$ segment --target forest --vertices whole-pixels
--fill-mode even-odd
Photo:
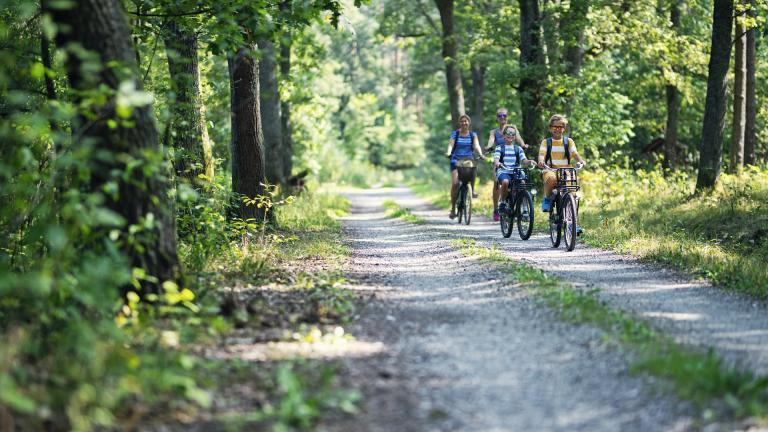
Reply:
[[[764,0],[517,0],[38,0],[0,0],[0,431],[177,430],[255,430],[315,430],[338,416],[358,416],[367,394],[345,384],[343,368],[334,361],[301,355],[252,359],[237,351],[237,340],[304,345],[354,342],[350,329],[368,296],[348,288],[356,279],[345,271],[352,249],[343,220],[353,206],[342,191],[407,186],[448,216],[450,177],[444,150],[463,113],[485,147],[499,108],[506,108],[534,157],[553,113],[568,116],[568,133],[588,163],[582,176],[584,243],[672,268],[759,302],[768,298],[768,143],[762,132],[768,125],[768,3]],[[711,399],[728,406],[721,418],[768,417],[768,382],[755,376],[711,390]],[[491,216],[492,165],[481,162],[475,214]],[[409,213],[392,202],[389,218]]]

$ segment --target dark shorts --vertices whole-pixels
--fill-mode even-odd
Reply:
[[[457,169],[456,163],[457,162],[452,160],[451,162],[450,160],[450,170],[451,172]]]
[[[508,180],[511,184],[512,180],[512,175],[508,173],[498,173],[496,179],[496,180],[500,185],[504,180]]]

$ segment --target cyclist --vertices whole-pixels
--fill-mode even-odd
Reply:
[[[488,143],[484,151],[489,152],[504,144],[505,142],[502,132],[507,124],[508,118],[508,110],[503,107],[497,109],[496,115],[499,126],[490,131]],[[499,199],[499,184],[495,174],[494,177],[494,183],[492,191],[493,213],[493,217],[494,221],[499,221],[498,205]],[[517,137],[517,141],[522,148],[525,149],[529,146],[525,144],[521,136],[518,133]]]
[[[452,131],[447,150],[445,156],[450,158],[450,168],[452,180],[451,187],[451,211],[448,217],[452,219],[456,217],[455,208],[459,182],[457,165],[458,159],[472,158],[475,151],[478,155],[482,155],[477,134],[469,129],[471,123],[471,119],[468,115],[464,114],[459,117],[459,129]],[[473,197],[477,197],[474,194],[474,184],[473,187]]]
[[[549,128],[551,136],[541,141],[538,157],[538,164],[539,168],[544,169],[547,165],[551,168],[558,168],[571,167],[572,160],[586,166],[586,161],[578,154],[575,143],[572,139],[565,134],[566,129],[568,122],[566,116],[557,114],[551,117],[549,121]],[[545,170],[542,175],[542,179],[544,184],[544,196],[541,207],[543,212],[550,212],[552,200],[550,197],[552,190],[556,187],[557,183],[556,172],[549,170]],[[567,146],[563,143],[567,140]]]
[[[503,129],[503,134],[504,144],[497,146],[493,157],[496,174],[496,180],[501,186],[500,196],[501,194],[500,211],[505,211],[506,200],[508,192],[509,186],[512,182],[513,168],[519,168],[524,165],[532,166],[536,164],[531,160],[527,159],[521,146],[517,145],[519,134],[515,125],[506,125]]]

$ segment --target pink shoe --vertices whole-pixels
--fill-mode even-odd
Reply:
[[[499,211],[494,211],[493,214],[493,219],[496,223],[497,222],[500,220],[500,216],[498,212]]]

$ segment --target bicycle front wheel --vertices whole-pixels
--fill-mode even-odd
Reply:
[[[518,231],[521,239],[524,240],[528,240],[532,233],[534,225],[534,218],[533,197],[529,191],[525,190],[518,194],[518,201],[516,214],[517,218]]]
[[[556,197],[552,202],[549,215],[549,228],[551,243],[553,248],[559,247],[561,239],[562,226],[561,222],[562,218],[559,201]]]
[[[565,246],[567,251],[572,251],[575,247],[577,235],[577,207],[575,197],[571,194],[567,194],[563,200],[563,222]]]
[[[462,222],[465,204],[466,189],[462,184],[459,189],[457,200],[457,220],[460,225]]]
[[[473,197],[472,199],[473,190],[471,184],[466,188],[465,199],[465,203],[463,211],[464,213],[464,220],[466,225],[470,224],[472,213],[472,207]]]

